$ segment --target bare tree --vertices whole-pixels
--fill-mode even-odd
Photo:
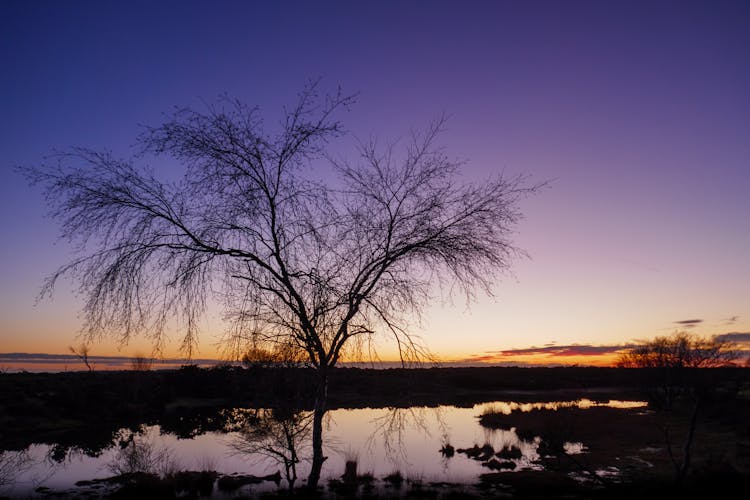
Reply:
[[[287,346],[278,346],[272,351],[262,347],[254,347],[250,346],[242,355],[240,359],[242,365],[248,368],[288,367],[290,368],[304,366],[306,355],[302,350],[290,348]]]
[[[621,354],[617,363],[618,367],[633,368],[643,368],[651,370],[653,376],[647,387],[647,392],[651,401],[664,417],[662,427],[668,454],[674,468],[676,483],[681,485],[690,469],[692,456],[691,449],[694,438],[699,410],[709,393],[716,390],[711,381],[695,370],[699,369],[731,366],[737,355],[732,343],[717,337],[702,337],[682,332],[677,332],[670,336],[662,336],[642,343]],[[679,406],[686,406],[688,415],[686,429],[683,436],[681,453],[675,449],[674,418]]]
[[[182,329],[182,347],[189,356],[197,342],[198,322],[212,293],[223,302],[229,326],[224,346],[237,356],[248,346],[300,350],[319,375],[313,436],[314,458],[309,484],[316,486],[322,461],[321,420],[325,406],[329,371],[344,356],[371,352],[376,331],[392,336],[404,364],[425,357],[427,350],[408,328],[408,321],[425,306],[436,283],[460,290],[471,300],[477,290],[488,292],[498,273],[507,270],[518,250],[509,239],[521,216],[516,202],[536,187],[526,185],[524,178],[494,178],[475,186],[458,181],[459,165],[435,145],[443,120],[410,137],[400,155],[393,146],[381,151],[374,142],[360,144],[357,162],[332,160],[327,153],[328,142],[344,133],[334,115],[353,101],[340,93],[321,97],[312,83],[301,92],[296,106],[286,111],[277,134],[266,134],[257,109],[227,98],[201,112],[182,108],[160,126],[148,129],[139,139],[143,157],[166,155],[186,165],[184,178],[171,184],[158,179],[154,171],[100,152],[80,148],[60,157],[56,165],[24,170],[31,181],[43,185],[54,216],[61,221],[63,236],[80,243],[81,256],[49,276],[43,293],[50,293],[60,276],[74,274],[84,296],[84,332],[90,340],[109,333],[124,342],[137,333],[145,333],[160,349],[170,318],[176,318]]]
[[[76,348],[72,346],[69,346],[69,351],[81,360],[90,372],[94,372],[94,363],[89,361],[90,347],[87,343],[83,342]]]
[[[636,346],[621,354],[617,364],[621,367],[650,368],[671,368],[675,369],[688,368],[709,368],[727,366],[733,362],[737,356],[732,343],[717,337],[702,337],[684,332],[677,332],[670,336],[660,336]]]
[[[131,370],[138,372],[152,371],[154,359],[138,353],[131,359],[130,364]]]

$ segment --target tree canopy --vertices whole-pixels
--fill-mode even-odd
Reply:
[[[334,159],[327,149],[330,141],[344,134],[336,115],[353,101],[340,93],[321,96],[313,83],[302,91],[295,106],[285,111],[277,131],[268,133],[257,108],[225,98],[203,110],[179,109],[159,126],[149,128],[136,140],[141,154],[124,161],[104,152],[78,148],[59,156],[56,164],[24,170],[28,178],[44,187],[53,216],[60,221],[64,237],[78,243],[79,257],[57,270],[47,279],[45,291],[51,291],[61,275],[73,274],[84,297],[84,332],[89,339],[112,334],[124,342],[137,333],[148,335],[159,348],[171,317],[179,320],[183,351],[190,355],[197,342],[199,320],[210,298],[222,302],[228,327],[224,345],[238,356],[249,347],[277,352],[299,350],[315,368],[333,367],[346,352],[369,352],[376,331],[392,335],[404,363],[422,357],[427,351],[407,327],[408,319],[426,304],[436,282],[463,290],[470,298],[478,289],[488,292],[497,275],[510,267],[512,257],[520,252],[509,238],[521,217],[517,201],[537,186],[527,186],[524,178],[498,176],[476,185],[459,181],[460,162],[451,160],[436,144],[444,119],[409,137],[402,150],[378,147],[375,141],[359,143],[357,161]],[[184,168],[184,176],[176,182],[165,182],[158,169],[142,165],[150,157],[176,159]],[[318,167],[324,162],[328,170],[323,174]]]
[[[683,332],[678,332],[670,336],[660,336],[636,346],[621,354],[617,362],[617,366],[632,368],[659,368],[668,369],[691,368],[710,368],[730,365],[737,356],[731,343],[716,337],[704,337],[693,335]]]

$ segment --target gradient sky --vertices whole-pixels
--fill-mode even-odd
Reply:
[[[349,131],[360,137],[398,138],[445,112],[451,117],[441,141],[449,155],[467,160],[465,179],[479,182],[492,173],[529,174],[533,181],[550,180],[547,188],[521,205],[526,216],[514,240],[529,253],[495,288],[495,298],[482,298],[468,310],[460,298],[452,304],[436,299],[415,329],[443,359],[526,360],[546,354],[547,361],[584,353],[584,362],[634,341],[683,329],[708,334],[750,333],[750,2],[559,2],[426,2],[0,2],[0,152],[0,352],[63,352],[77,340],[79,300],[63,285],[52,299],[33,305],[44,276],[71,258],[71,247],[58,239],[38,189],[29,188],[13,167],[40,163],[47,154],[76,145],[109,150],[126,157],[142,124],[154,125],[174,106],[199,106],[223,93],[260,105],[271,124],[309,78],[321,78],[322,88],[359,94],[358,102],[343,119]],[[136,343],[118,350],[112,342],[93,346],[94,354],[148,352],[148,345]],[[218,323],[213,319],[207,326],[199,356],[214,356]],[[167,172],[175,165],[155,165]]]

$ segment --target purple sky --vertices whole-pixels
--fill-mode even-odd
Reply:
[[[618,345],[684,328],[680,321],[700,319],[690,330],[708,335],[750,330],[750,2],[139,2],[18,2],[0,2],[0,101],[2,105],[0,191],[0,351],[64,352],[76,340],[78,300],[63,285],[52,300],[33,305],[43,277],[71,257],[69,246],[56,240],[57,228],[48,218],[40,194],[12,171],[16,165],[38,164],[46,154],[73,146],[105,148],[127,157],[141,124],[156,124],[175,104],[197,106],[224,93],[261,106],[271,125],[308,79],[320,77],[322,88],[359,94],[358,102],[342,120],[358,137],[398,138],[444,112],[451,116],[442,143],[450,155],[467,160],[465,179],[476,182],[496,172],[527,173],[535,180],[551,180],[549,187],[522,205],[526,217],[515,240],[532,256],[515,264],[514,273],[496,286],[494,299],[483,298],[468,311],[460,300],[452,305],[436,300],[416,329],[439,356],[460,357],[547,344]],[[213,354],[214,333],[221,325],[210,323],[201,355]],[[145,347],[134,345],[119,351],[126,354]],[[95,353],[114,350],[103,344]],[[154,165],[170,171],[175,165]]]

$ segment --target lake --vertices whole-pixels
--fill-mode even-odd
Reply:
[[[324,453],[328,457],[323,466],[321,485],[355,476],[367,477],[378,487],[389,486],[398,478],[410,483],[450,483],[473,485],[485,474],[542,471],[551,457],[550,438],[542,426],[539,434],[523,423],[542,415],[560,416],[559,421],[579,420],[584,426],[585,413],[595,411],[630,418],[648,413],[646,401],[580,400],[526,402],[494,401],[466,407],[447,406],[427,407],[338,409],[327,411],[324,422]],[[287,487],[289,478],[297,477],[295,485],[302,485],[309,470],[311,412],[301,412],[245,408],[218,411],[211,426],[187,422],[188,431],[174,432],[159,424],[144,425],[138,430],[120,429],[108,448],[87,453],[73,446],[60,450],[56,443],[36,443],[22,452],[4,452],[0,461],[0,474],[5,474],[4,486],[0,481],[0,495],[20,496],[75,490],[77,482],[142,470],[164,475],[180,470],[213,470],[226,477],[235,474],[265,476],[278,472],[277,481],[264,481],[221,492],[216,486],[213,496],[228,496]],[[571,440],[560,439],[560,453],[570,457],[585,456],[595,444],[577,438],[576,432],[570,431]],[[617,467],[592,471],[602,475],[618,475]]]

